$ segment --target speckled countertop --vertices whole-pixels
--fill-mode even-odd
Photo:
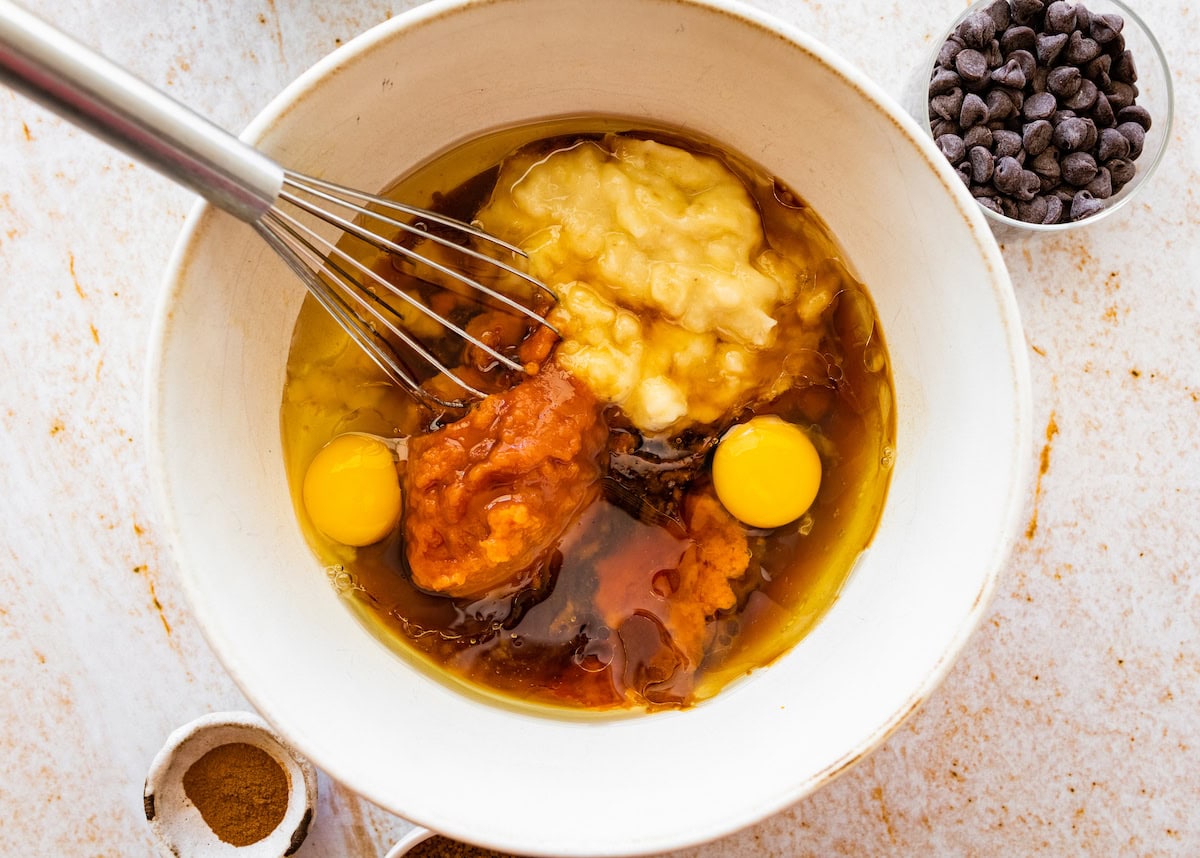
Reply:
[[[1161,38],[1175,73],[1177,120],[1166,161],[1140,200],[1107,222],[1070,238],[1023,239],[1003,245],[1026,328],[1033,374],[1039,469],[1029,486],[1025,535],[1016,546],[985,618],[941,689],[874,754],[822,791],[752,828],[681,856],[988,855],[1200,856],[1200,137],[1200,14],[1185,1],[1136,4]],[[141,789],[148,765],[170,729],[207,711],[247,707],[201,636],[160,535],[145,465],[142,386],[148,335],[161,274],[192,197],[6,89],[0,92],[0,552],[0,855],[150,855],[154,847],[142,814]],[[241,129],[278,89],[335,46],[414,3],[364,0],[320,4],[291,0],[192,0],[188,2],[45,0],[32,8],[231,129]],[[965,2],[873,0],[858,4],[756,0],[759,6],[815,34],[898,95],[932,40]],[[321,806],[301,856],[380,856],[408,826],[322,777]]]

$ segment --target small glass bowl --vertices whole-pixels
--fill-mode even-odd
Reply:
[[[1108,218],[1138,195],[1161,162],[1166,149],[1173,123],[1174,99],[1173,86],[1166,58],[1161,46],[1141,17],[1120,0],[1088,0],[1083,5],[1093,14],[1119,14],[1124,20],[1124,27],[1121,33],[1136,65],[1138,94],[1135,104],[1145,107],[1151,117],[1151,128],[1147,131],[1142,152],[1135,162],[1135,176],[1115,194],[1105,201],[1105,208],[1095,214],[1080,220],[1051,224],[1032,223],[1009,217],[981,205],[981,210],[997,234],[1009,231],[1053,234],[1096,224]],[[929,103],[928,86],[942,45],[968,16],[990,6],[994,0],[978,0],[958,16],[933,44],[931,52],[922,64],[908,99],[910,112],[926,132],[933,134]]]

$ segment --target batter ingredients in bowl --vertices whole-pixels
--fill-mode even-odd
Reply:
[[[391,191],[479,225],[528,252],[528,270],[559,296],[547,317],[562,339],[421,272],[362,251],[362,260],[527,369],[519,375],[432,327],[418,332],[461,375],[489,395],[465,415],[432,413],[392,386],[311,301],[303,307],[294,333],[282,410],[285,457],[299,520],[338,591],[378,636],[425,669],[502,702],[588,712],[690,706],[795,645],[830,605],[877,525],[890,476],[895,420],[887,354],[873,307],[819,216],[766,173],[708,142],[598,119],[561,121],[484,136],[427,163]],[[394,456],[396,484],[373,464],[382,449]],[[354,490],[359,473],[364,474],[363,501]]]

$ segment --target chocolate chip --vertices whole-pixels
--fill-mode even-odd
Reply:
[[[943,44],[939,50],[936,63],[941,67],[948,68],[952,66],[957,55],[965,46],[961,39],[955,35],[951,35]]]
[[[957,87],[948,92],[937,96],[930,100],[930,108],[933,114],[944,119],[957,121],[962,108],[964,97],[963,91]]]
[[[1042,12],[1045,7],[1043,0],[1010,0],[1012,18],[1019,23],[1024,24],[1030,22],[1038,13]]]
[[[975,182],[982,184],[991,181],[994,171],[994,159],[991,153],[985,148],[981,146],[976,146],[969,151],[969,158],[972,169],[972,177]]]
[[[955,134],[945,134],[936,138],[935,143],[944,156],[952,163],[957,163],[962,161],[966,154],[966,147],[963,138]]]
[[[1060,98],[1069,98],[1078,93],[1083,79],[1080,70],[1073,66],[1059,66],[1050,71],[1047,80],[1047,88],[1049,92]]]
[[[980,197],[976,200],[981,206],[990,210],[998,214],[1004,214],[1000,204],[996,199],[988,197]]]
[[[1037,67],[1036,59],[1030,51],[1022,49],[1017,49],[1007,54],[1007,60],[1017,62],[1027,81],[1032,76]]]
[[[1040,177],[1032,171],[1028,170],[1022,170],[1019,187],[1015,195],[1019,201],[1028,201],[1037,195],[1042,189],[1042,182]]]
[[[1105,92],[1111,105],[1114,110],[1118,111],[1133,104],[1137,95],[1137,91],[1133,84],[1129,84],[1117,81],[1113,81]]]
[[[1045,66],[1051,66],[1068,43],[1069,36],[1063,32],[1058,34],[1037,34],[1036,39],[1036,55],[1040,63]]]
[[[987,48],[984,53],[989,69],[995,69],[1001,66],[1004,62],[1003,52],[999,44],[998,40],[993,39]]]
[[[1022,146],[1030,157],[1039,155],[1049,146],[1053,133],[1053,126],[1047,120],[1036,120],[1025,125],[1022,131]]]
[[[1061,164],[1061,171],[1062,179],[1070,184],[1080,187],[1086,186],[1096,176],[1098,169],[1096,162],[1091,154],[1083,152],[1072,152],[1063,158]]]
[[[990,150],[993,144],[993,132],[985,125],[977,125],[966,131],[962,138],[965,146],[968,150],[977,146],[982,146]]]
[[[1091,14],[1083,3],[1075,3],[1076,23],[1074,28],[1085,34],[1090,33],[1090,26]]]
[[[1015,200],[1001,196],[999,200],[1002,212],[1005,216],[1014,219],[1018,218],[1017,204]]]
[[[994,183],[997,189],[1006,196],[1021,201],[1027,201],[1033,198],[1041,189],[1041,180],[1036,173],[1023,169],[1021,165],[1015,158],[1009,157],[999,158],[995,163],[994,174]]]
[[[1015,132],[1007,130],[994,130],[993,135],[994,142],[993,151],[997,157],[1015,157],[1022,148],[1022,142],[1021,135]]]
[[[965,163],[960,165],[956,168],[956,173],[963,184],[969,188],[971,181],[971,173],[969,164]]]
[[[1005,93],[1013,104],[1016,111],[1020,111],[1024,102],[1024,89],[1016,89],[1008,87],[998,86],[993,90]]]
[[[1034,30],[1027,26],[1015,26],[1004,31],[999,40],[1002,50],[1007,54],[1017,50],[1035,51],[1037,44],[1037,38]]]
[[[1103,54],[1088,63],[1083,70],[1086,77],[1096,83],[1097,86],[1102,89],[1108,85],[1113,59],[1111,55]]]
[[[1052,224],[1057,223],[1061,220],[1064,210],[1063,201],[1055,196],[1046,196],[1047,208],[1046,214],[1042,222],[1044,224]]]
[[[1054,145],[1059,149],[1065,152],[1076,152],[1085,148],[1088,135],[1086,120],[1076,117],[1060,121],[1054,128],[1052,138]]]
[[[1149,113],[1144,107],[1134,104],[1129,106],[1122,108],[1117,112],[1117,117],[1120,123],[1133,121],[1140,125],[1146,131],[1150,130],[1152,121]]]
[[[1056,180],[1061,177],[1060,155],[1054,148],[1048,148],[1032,160],[1029,165],[1032,170],[1045,178]]]
[[[1105,200],[1111,197],[1113,193],[1113,189],[1110,172],[1106,169],[1101,167],[1092,181],[1088,183],[1085,189],[1097,199]]]
[[[992,17],[983,9],[967,16],[957,28],[956,33],[967,46],[984,50],[996,35],[996,24]]]
[[[1084,64],[1099,56],[1101,49],[1099,43],[1093,39],[1085,37],[1077,29],[1070,34],[1063,56],[1067,62],[1080,65]]]
[[[1025,100],[1022,111],[1024,118],[1030,121],[1041,119],[1046,119],[1052,115],[1057,107],[1057,103],[1053,94],[1046,92],[1036,93]]]
[[[1115,158],[1122,159],[1126,158],[1130,151],[1130,144],[1128,139],[1114,128],[1105,128],[1099,132],[1097,155],[1098,160],[1105,162]]]
[[[959,52],[955,59],[955,67],[964,82],[971,84],[977,84],[983,82],[988,77],[989,71],[986,59],[979,51],[968,48]]]
[[[1088,191],[1084,190],[1076,193],[1071,203],[1070,216],[1073,221],[1078,221],[1094,215],[1102,211],[1105,207],[1103,201],[1095,199]]]
[[[956,120],[949,120],[938,118],[931,123],[931,131],[932,135],[935,139],[946,134],[958,134],[961,130],[958,125]]]
[[[985,102],[977,94],[972,93],[965,95],[960,113],[960,125],[965,129],[984,123],[988,121],[988,108]]]
[[[997,159],[994,166],[994,184],[1001,193],[1015,197],[1021,185],[1021,176],[1024,170],[1021,164],[1014,158],[1006,156]]]
[[[1069,33],[1076,29],[1076,17],[1075,8],[1065,0],[1057,0],[1047,7],[1044,20],[1046,31],[1050,33]]]
[[[1012,97],[1008,92],[998,88],[987,92],[986,103],[989,119],[996,120],[1002,120],[1012,116],[1017,112],[1017,108]]]
[[[1132,84],[1137,81],[1137,70],[1131,51],[1125,50],[1116,59],[1110,72],[1111,78],[1115,81]]]
[[[994,0],[985,10],[988,15],[992,18],[997,35],[1009,27],[1011,20],[1011,11],[1008,0]]]
[[[1091,81],[1083,78],[1080,82],[1079,90],[1072,96],[1065,100],[1064,105],[1070,109],[1078,111],[1086,110],[1092,107],[1095,103],[1098,92],[1096,85]]]
[[[1046,92],[1048,79],[1049,69],[1043,66],[1038,66],[1032,76],[1028,76],[1028,88],[1034,93],[1039,93]]]
[[[1096,146],[1098,139],[1098,128],[1092,119],[1086,116],[1081,118],[1084,124],[1085,134],[1084,146],[1083,147],[1085,151],[1092,151]]]
[[[1110,42],[1123,30],[1124,21],[1121,15],[1108,13],[1106,14],[1092,15],[1089,33],[1092,39],[1101,44]]]
[[[1110,127],[1116,124],[1116,118],[1107,96],[1103,93],[1098,93],[1096,101],[1092,108],[1092,116],[1097,125],[1101,127]]]
[[[934,73],[930,81],[928,93],[931,97],[949,92],[960,85],[960,77],[955,71],[944,68],[937,68]]]
[[[1145,129],[1138,123],[1130,121],[1121,123],[1116,126],[1116,130],[1128,139],[1130,145],[1129,158],[1134,161],[1139,157],[1144,147],[1145,135]]]
[[[1116,158],[1109,161],[1105,162],[1104,167],[1109,170],[1114,187],[1120,186],[1125,184],[1132,180],[1136,172],[1136,168],[1133,162],[1124,158]]]
[[[1002,66],[991,73],[990,77],[992,81],[1005,86],[1021,89],[1025,86],[1026,78],[1019,62],[1015,59],[1010,59]]]
[[[1043,196],[1036,196],[1028,201],[1018,203],[1018,210],[1019,218],[1023,221],[1031,223],[1043,223],[1048,210],[1047,198]]]

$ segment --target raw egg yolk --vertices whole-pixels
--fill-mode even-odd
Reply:
[[[392,450],[381,440],[366,435],[346,434],[334,438],[319,451],[307,469],[302,490],[304,505],[314,526],[330,539],[349,546],[365,546],[381,540],[395,528],[401,509],[401,489]]]
[[[719,500],[734,517],[753,527],[770,528],[781,526],[795,520],[805,513],[815,499],[821,480],[821,461],[813,443],[801,429],[775,416],[759,416],[730,429],[720,441],[713,459],[713,484]]]

